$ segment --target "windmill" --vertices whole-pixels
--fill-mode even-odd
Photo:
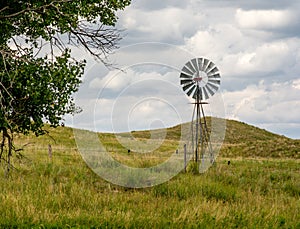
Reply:
[[[205,100],[212,96],[216,93],[220,86],[220,74],[219,70],[215,64],[211,61],[207,59],[203,58],[194,58],[187,62],[184,66],[181,71],[180,78],[180,83],[184,92],[189,96],[193,98],[194,100],[193,104],[194,106],[192,117],[191,128],[191,137],[193,157],[194,161],[198,163],[201,159],[203,166],[206,161],[213,165],[215,158],[211,144],[207,122],[204,112],[203,105],[208,104]]]

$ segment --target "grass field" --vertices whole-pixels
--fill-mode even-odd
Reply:
[[[23,153],[26,157],[20,160],[14,157],[14,164],[17,169],[12,171],[9,177],[4,177],[3,168],[0,172],[0,228],[134,228],[300,228],[300,141],[288,139],[248,125],[234,121],[227,121],[227,131],[223,147],[216,163],[205,174],[180,173],[168,182],[151,188],[137,189],[126,188],[110,184],[92,172],[82,159],[76,148],[72,128],[58,128],[50,131],[51,137],[44,136],[37,138],[20,136],[16,137],[17,145],[21,146],[27,143],[33,143],[26,146]],[[128,159],[127,152],[119,145],[113,134],[98,134],[109,149],[116,151],[115,157],[121,160],[125,158],[129,164],[136,162],[138,167],[142,160],[134,158],[134,154]],[[172,139],[176,139],[177,127],[168,129],[167,141],[161,150],[172,151]],[[140,140],[150,135],[147,131],[134,133]],[[53,153],[52,160],[48,155],[48,144],[52,145]]]

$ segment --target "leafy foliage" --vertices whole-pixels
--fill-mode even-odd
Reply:
[[[76,91],[80,82],[79,76],[81,76],[83,72],[84,63],[69,62],[68,59],[70,57],[68,52],[66,52],[54,62],[48,62],[43,58],[31,59],[30,62],[17,59],[12,59],[7,62],[11,65],[7,66],[1,65],[1,69],[10,67],[9,75],[4,71],[0,72],[1,87],[6,88],[1,91],[0,103],[1,108],[0,119],[0,130],[7,129],[20,133],[27,134],[31,131],[38,135],[44,132],[41,129],[44,120],[48,120],[53,125],[58,125],[62,115],[73,112],[75,108],[71,97],[72,93]],[[2,64],[5,62],[0,62]]]
[[[99,22],[104,25],[114,26],[117,20],[116,11],[123,8],[131,2],[128,0],[107,0],[103,1],[95,0],[84,0],[80,1],[76,0],[32,0],[28,1],[8,0],[1,1],[0,17],[1,37],[0,43],[3,44],[5,43],[14,36],[23,35],[28,37],[30,42],[34,42],[37,38],[41,37],[46,40],[50,40],[57,33],[63,34],[67,32],[71,32],[80,28],[81,25],[89,23],[99,26]]]
[[[0,145],[0,161],[5,160],[9,165],[13,150],[13,133],[27,134],[31,131],[37,135],[45,134],[43,128],[45,120],[54,126],[58,126],[63,115],[78,112],[71,95],[77,91],[81,81],[80,79],[84,72],[85,61],[73,59],[67,45],[72,44],[84,48],[99,60],[106,64],[105,59],[106,54],[116,47],[116,43],[120,40],[119,32],[113,27],[117,20],[116,12],[129,4],[130,0],[107,0],[103,1],[95,0],[32,0],[28,1],[20,0],[3,0],[0,6],[0,133],[2,133],[2,141]]]

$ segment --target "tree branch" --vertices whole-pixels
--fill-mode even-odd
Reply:
[[[90,54],[94,56],[107,66],[109,64],[104,60],[107,56],[114,49],[118,48],[116,44],[121,40],[118,30],[114,29],[106,28],[102,25],[95,29],[83,22],[80,22],[76,30],[71,28],[71,33],[69,37],[69,41],[74,45],[79,46],[78,44],[82,45]]]

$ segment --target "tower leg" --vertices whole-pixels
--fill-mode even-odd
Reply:
[[[194,153],[194,161],[198,163],[199,162],[204,163],[206,156],[206,152],[208,149],[208,155],[207,155],[210,159],[210,163],[214,163],[214,158],[212,146],[210,140],[209,131],[207,125],[207,121],[204,113],[203,104],[200,99],[195,99],[195,103],[194,107],[192,123],[191,127],[192,137],[192,149]]]

